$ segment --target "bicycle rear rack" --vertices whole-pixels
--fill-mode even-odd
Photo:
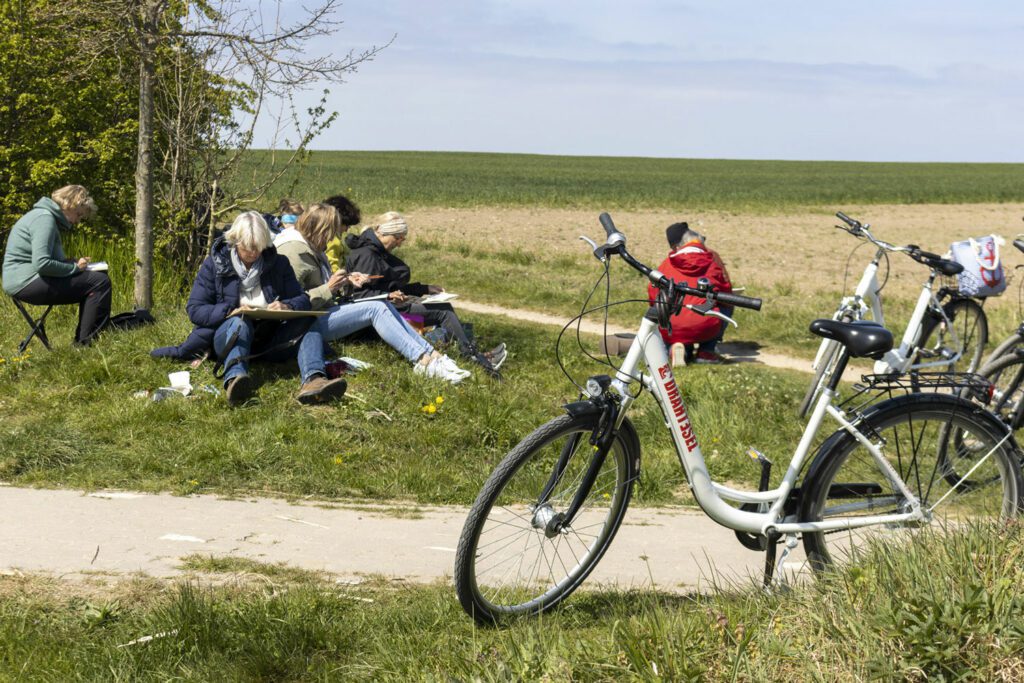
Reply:
[[[901,391],[907,393],[937,393],[943,390],[976,400],[986,404],[991,400],[993,384],[982,376],[975,373],[957,372],[913,372],[904,374],[895,373],[862,375],[862,384],[855,384],[854,389],[857,395],[871,391],[888,392]]]

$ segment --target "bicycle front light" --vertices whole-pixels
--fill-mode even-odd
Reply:
[[[586,382],[585,387],[586,393],[592,398],[598,398],[604,394],[609,388],[611,381],[611,377],[607,375],[597,375],[589,378]]]

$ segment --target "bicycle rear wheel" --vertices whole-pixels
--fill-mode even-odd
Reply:
[[[899,543],[917,528],[927,526],[950,531],[962,525],[1016,517],[1023,485],[1015,443],[1005,427],[987,411],[965,400],[946,395],[917,395],[902,396],[877,405],[856,426],[876,446],[927,512],[926,521],[807,533],[802,536],[810,565],[817,571],[856,560],[867,548],[880,544]],[[864,445],[842,429],[824,442],[809,470],[802,489],[800,520],[807,522],[842,519],[855,523],[863,517],[909,512],[910,502],[890,479]],[[959,457],[958,447],[964,444],[970,444],[970,465],[961,462],[963,477],[951,478],[947,467]]]
[[[974,372],[979,366],[988,338],[987,318],[981,305],[971,299],[954,299],[942,307],[949,323],[939,317],[927,317],[923,326],[915,364],[925,364],[947,360],[947,363],[928,367],[927,371],[966,372]]]
[[[566,525],[559,524],[561,516],[570,505],[596,452],[589,442],[601,416],[596,414],[573,417],[566,414],[540,427],[509,452],[488,479],[472,507],[463,528],[456,555],[455,580],[457,594],[465,611],[480,623],[494,623],[505,617],[540,613],[554,607],[576,589],[592,571],[612,541],[627,508],[639,462],[639,445],[632,424],[625,419],[577,515]]]

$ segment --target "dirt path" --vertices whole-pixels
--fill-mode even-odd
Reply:
[[[239,557],[328,572],[343,580],[378,574],[415,582],[428,582],[452,576],[456,544],[467,511],[460,507],[436,508],[390,505],[359,505],[309,502],[296,504],[274,499],[226,500],[204,495],[184,497],[123,492],[85,492],[6,487],[0,490],[0,573],[43,572],[71,578],[93,573],[118,575],[135,572],[161,577],[181,576],[181,557],[193,554]],[[695,511],[631,508],[616,539],[588,585],[651,586],[666,590],[708,588],[714,583],[748,581],[762,570],[763,555],[743,548],[731,533]],[[798,568],[802,552],[790,568]]]
[[[812,364],[808,361],[766,351],[758,345],[741,342],[722,342],[717,349],[732,362],[739,363],[753,362],[763,364],[771,367],[810,373]],[[470,312],[491,315],[498,315],[534,323],[560,327],[564,326],[568,320],[553,315],[520,309],[510,309],[494,305],[476,303],[459,298],[454,304],[459,308]],[[607,334],[636,333],[636,328],[627,328],[609,323],[606,329],[602,323],[584,320],[581,325],[581,331],[602,336],[607,328]],[[870,369],[866,365],[849,366],[844,374],[844,380],[852,382],[857,380]]]

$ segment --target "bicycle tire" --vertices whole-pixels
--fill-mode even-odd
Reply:
[[[988,330],[987,317],[982,306],[972,299],[960,298],[943,305],[943,309],[958,338],[958,343],[954,345],[944,320],[936,316],[928,316],[922,326],[915,363],[930,362],[960,354],[959,361],[951,361],[945,365],[933,366],[933,371],[956,372],[974,372],[980,365],[983,353],[988,340]]]
[[[1015,431],[1024,426],[1024,352],[1011,352],[982,368],[978,373],[993,385],[993,394],[988,409],[995,414],[1011,429]]]
[[[1008,337],[995,348],[984,360],[981,364],[982,368],[990,366],[997,360],[1008,354],[1014,349],[1024,346],[1024,336],[1018,333],[1014,333]]]
[[[480,624],[493,624],[509,617],[538,614],[554,607],[571,594],[586,579],[610,545],[626,512],[639,467],[639,440],[629,419],[622,423],[588,497],[568,529],[551,537],[543,529],[543,522],[570,505],[593,451],[588,441],[599,423],[600,414],[576,416],[563,415],[538,428],[509,452],[487,480],[467,516],[457,548],[454,578],[457,595],[464,610]],[[569,456],[562,478],[543,505],[536,505],[558,462],[567,452]],[[494,557],[506,550],[508,557],[499,560]]]
[[[822,340],[825,347],[814,376],[807,390],[798,410],[798,416],[801,418],[805,417],[827,381],[826,375],[830,376],[842,346],[834,340]]]
[[[856,560],[866,547],[900,540],[920,526],[950,529],[963,522],[975,522],[1011,518],[1018,514],[1022,482],[1016,442],[999,420],[976,404],[950,395],[904,395],[871,407],[856,425],[874,444],[881,444],[882,452],[926,510],[933,506],[929,524],[882,525],[825,532],[803,533],[803,541],[808,561],[816,572],[826,571],[832,566]],[[818,451],[801,488],[800,520],[807,522],[846,517],[887,514],[908,509],[907,501],[884,473],[864,446],[842,428],[829,438]],[[987,456],[976,464],[971,485],[954,485],[946,480],[940,463],[948,457],[954,435],[970,439],[984,447]]]
[[[807,413],[830,378],[841,350],[841,346],[836,340],[823,339],[819,348],[818,361],[814,376],[798,409],[798,417],[803,418]],[[843,312],[837,314],[834,318],[846,323],[854,321],[854,317],[847,309],[839,309]]]

